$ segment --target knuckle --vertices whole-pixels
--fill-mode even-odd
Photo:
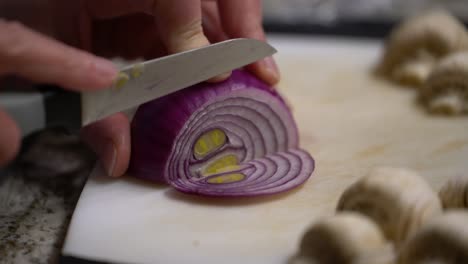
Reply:
[[[68,64],[69,68],[74,69],[81,67],[84,72],[90,72],[92,73],[97,71],[96,66],[94,59],[89,56],[82,55],[80,58],[79,63],[75,60],[70,59]],[[74,57],[70,57],[70,58],[74,58],[77,56],[72,56]]]
[[[183,37],[188,40],[198,36],[198,35],[203,33],[202,26],[202,22],[200,19],[196,19],[198,20],[195,20],[182,26],[181,27],[178,33]]]
[[[232,31],[237,32],[238,32],[241,34],[248,36],[257,37],[261,37],[263,34],[263,28],[261,23],[259,22],[257,23],[248,23],[238,24],[234,25]]]
[[[206,43],[206,38],[202,26],[202,22],[200,18],[199,20],[195,20],[191,22],[181,26],[176,30],[173,31],[171,37],[172,46],[178,47],[182,45],[188,48],[194,46],[199,46]]]

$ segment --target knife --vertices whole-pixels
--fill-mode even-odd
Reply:
[[[144,103],[169,94],[224,73],[239,68],[276,53],[275,49],[267,43],[252,39],[239,38],[225,41],[203,47],[127,66],[121,69],[117,79],[112,86],[102,90],[82,93],[67,91],[51,86],[41,86],[32,91],[24,92],[8,92],[0,93],[0,106],[8,112],[18,124],[24,136],[43,128],[60,126],[74,132],[85,126],[118,112],[122,112],[136,107]]]

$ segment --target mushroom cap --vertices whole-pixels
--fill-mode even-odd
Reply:
[[[424,226],[416,233],[411,237],[405,243],[400,249],[398,259],[400,264],[412,264],[433,263],[429,261],[439,261],[439,263],[453,264],[464,263],[468,263],[468,211],[464,210],[450,210],[445,213],[435,218],[430,222]]]
[[[370,171],[369,174],[363,177],[346,189],[340,198],[337,207],[337,211],[354,211],[366,215],[375,221],[383,231],[387,239],[393,241],[397,247],[411,234],[415,232],[420,226],[442,212],[442,207],[437,194],[421,176],[415,172],[411,170],[403,168],[385,167],[377,167]]]
[[[431,103],[444,96],[455,95],[459,100],[459,107],[458,111],[461,113],[468,112],[468,50],[466,51],[459,51],[446,56],[435,66],[425,83],[420,89],[420,98],[423,104],[429,107]]]
[[[419,50],[421,51],[414,55],[412,59],[401,63],[398,67],[394,68],[389,77],[396,82],[406,85],[410,87],[419,87],[426,80],[432,69],[436,63],[436,59],[429,53],[423,50]]]
[[[372,220],[362,215],[351,212],[344,212],[318,220],[303,236],[300,245],[300,254],[303,258],[323,264],[340,263],[344,264],[351,263],[362,256],[383,248],[388,245],[387,241],[379,228]]]
[[[384,54],[377,71],[385,75],[390,76],[396,67],[422,53],[431,55],[435,58],[439,58],[451,52],[468,49],[468,35],[464,26],[456,17],[444,10],[440,9],[433,9],[409,18],[392,30],[386,42]]]

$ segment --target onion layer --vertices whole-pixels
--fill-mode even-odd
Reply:
[[[131,125],[132,141],[132,152],[129,170],[130,175],[148,180],[168,183],[181,192],[212,196],[226,196],[235,197],[265,195],[287,191],[304,183],[311,175],[314,169],[314,160],[308,153],[300,149],[297,127],[292,115],[281,96],[274,90],[245,71],[236,70],[228,80],[218,83],[201,83],[167,96],[152,101],[140,106],[135,115]]]

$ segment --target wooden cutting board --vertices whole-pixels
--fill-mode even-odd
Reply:
[[[312,177],[303,187],[289,193],[273,197],[222,201],[181,194],[166,186],[150,184],[127,178],[117,180],[104,178],[99,167],[95,169],[85,187],[74,214],[63,251],[64,255],[123,263],[212,263],[275,264],[286,263],[289,257],[295,253],[302,233],[316,219],[333,213],[337,201],[344,188],[375,166],[403,166],[419,171],[437,190],[447,177],[468,173],[468,118],[445,118],[427,116],[416,103],[414,91],[375,79],[369,74],[381,51],[381,43],[373,41],[341,39],[305,38],[282,36],[271,36],[270,41],[279,51],[277,57],[282,73],[282,81],[279,87],[295,110],[294,114],[300,129],[301,145],[315,157],[317,167]]]

